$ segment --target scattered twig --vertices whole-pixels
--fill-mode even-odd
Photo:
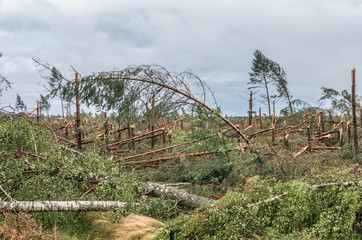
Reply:
[[[16,202],[16,200],[11,197],[3,188],[0,184],[0,189],[7,197],[7,199],[8,197],[11,202]]]

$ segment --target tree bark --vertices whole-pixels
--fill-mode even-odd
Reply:
[[[268,84],[265,74],[264,77],[264,83],[266,91],[266,96],[268,105],[268,109],[269,117],[271,117],[271,106],[269,93]]]
[[[123,208],[128,204],[124,202],[112,201],[18,201],[4,202],[0,201],[0,212],[20,211],[25,212],[46,212],[53,211],[51,212],[60,211],[107,211],[113,209]]]
[[[216,201],[216,200],[188,193],[184,191],[163,185],[154,183],[145,183],[144,186],[145,190],[149,192],[149,194],[159,197],[163,197],[175,199],[179,201],[180,201],[180,203],[190,207],[195,207],[208,206],[213,205]]]
[[[356,106],[356,91],[355,72],[355,68],[353,68],[352,71],[352,109],[353,130],[354,148],[355,154],[357,154],[359,150],[358,149],[358,140],[357,125]]]
[[[76,120],[77,138],[77,143],[78,149],[81,149],[82,147],[82,138],[80,126],[80,106],[79,89],[78,74],[76,71],[75,75],[75,79],[76,97]]]
[[[249,104],[248,119],[248,124],[250,127],[253,123],[252,124],[253,118],[252,114],[253,112],[253,95],[252,91],[250,91]]]

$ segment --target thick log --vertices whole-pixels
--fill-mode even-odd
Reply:
[[[164,197],[178,200],[182,204],[191,207],[195,207],[208,206],[213,205],[216,201],[216,200],[196,195],[177,189],[167,186],[159,184],[153,183],[145,183],[144,186],[145,190],[149,192],[148,194],[153,195],[159,197]]]
[[[107,211],[126,207],[127,203],[116,201],[5,201],[0,201],[0,212],[51,212],[74,211]],[[209,206],[214,204],[216,200],[188,193],[188,192],[171,187],[172,186],[188,185],[190,183],[185,183],[167,184],[163,185],[155,183],[146,183],[142,185],[148,195],[158,197],[163,197],[177,200],[180,204],[194,208],[204,206]],[[136,205],[134,202],[132,205]]]
[[[0,212],[8,212],[12,211],[19,212],[19,211],[24,212],[47,212],[52,211],[50,212],[65,211],[106,211],[114,209],[124,208],[128,204],[124,202],[112,201],[14,201],[6,202],[0,201]]]

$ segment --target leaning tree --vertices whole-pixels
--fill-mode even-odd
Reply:
[[[179,73],[171,72],[159,65],[142,65],[138,66],[131,66],[124,69],[97,73],[79,79],[79,84],[54,84],[48,89],[52,92],[60,92],[64,93],[71,98],[78,94],[82,102],[89,106],[95,106],[100,109],[107,111],[112,110],[117,111],[121,119],[129,123],[137,117],[153,115],[153,122],[155,117],[163,117],[168,116],[172,113],[177,113],[182,109],[185,111],[191,111],[193,105],[201,106],[211,114],[219,118],[236,131],[239,136],[249,145],[251,141],[240,130],[240,129],[223,116],[222,117],[212,92],[204,81],[191,72],[187,71]],[[212,101],[217,105],[213,108],[205,102]],[[47,64],[37,64],[46,68],[51,69]]]
[[[271,98],[284,98],[287,102],[288,106],[287,107],[288,111],[283,111],[292,114],[294,113],[293,105],[297,105],[301,102],[292,100],[293,97],[290,92],[287,86],[288,83],[286,79],[287,75],[283,68],[276,62],[266,57],[259,49],[254,52],[254,58],[252,62],[251,70],[252,71],[248,73],[250,78],[248,84],[252,85],[248,89],[265,89],[265,95],[261,96],[266,99],[268,107],[269,116],[271,116]],[[271,95],[271,85],[275,85],[276,89],[277,95]]]

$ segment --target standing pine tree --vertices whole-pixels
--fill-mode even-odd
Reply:
[[[66,96],[65,95],[63,87],[63,82],[64,78],[59,70],[53,66],[51,69],[51,73],[49,77],[47,77],[48,82],[49,86],[49,93],[47,97],[52,98],[56,96],[58,96],[59,97],[61,102],[62,116],[64,119],[64,103],[63,103]]]
[[[269,91],[269,85],[274,79],[273,80],[272,65],[272,61],[265,56],[260,50],[256,50],[254,53],[254,58],[252,62],[251,72],[249,72],[250,79],[251,80],[247,83],[253,85],[248,89],[259,88],[264,88],[265,90],[265,94],[264,98],[265,98],[267,102],[268,108],[269,118],[271,115],[271,101]]]
[[[18,93],[16,97],[15,110],[16,110],[20,112],[26,112],[27,108],[23,100],[19,94]]]
[[[277,62],[273,61],[265,56],[259,49],[254,52],[254,58],[252,62],[251,72],[249,72],[250,80],[247,84],[253,85],[248,89],[259,88],[265,88],[265,95],[261,95],[267,100],[268,110],[269,116],[271,116],[272,109],[271,108],[271,98],[283,98],[288,102],[289,113],[294,113],[292,104],[297,104],[297,102],[292,101],[292,96],[288,90],[287,85],[286,74],[284,70]],[[278,95],[270,96],[270,84],[275,84]]]
[[[47,112],[47,116],[49,119],[49,112],[51,105],[47,97],[42,95],[40,95],[40,97],[41,109],[46,111]]]
[[[287,108],[289,109],[289,113],[292,114],[293,114],[293,103],[292,98],[293,96],[291,95],[287,86],[287,82],[288,83],[286,79],[287,75],[283,68],[277,63],[275,62],[273,62],[272,67],[273,79],[275,86],[276,84],[276,89],[279,95],[278,96],[278,97],[282,97],[286,100],[288,105]]]

